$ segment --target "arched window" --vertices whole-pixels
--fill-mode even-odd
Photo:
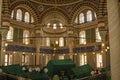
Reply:
[[[87,21],[92,21],[92,11],[88,10],[87,13]]]
[[[31,17],[31,23],[34,23],[34,20],[32,16]]]
[[[78,22],[78,17],[76,17],[74,22],[77,24]]]
[[[25,65],[25,54],[22,54],[22,65]]]
[[[9,31],[8,31],[6,39],[8,40],[6,41],[13,41],[13,27],[9,27]]]
[[[96,42],[101,42],[101,38],[100,33],[98,28],[96,28]]]
[[[46,39],[46,46],[50,46],[50,38],[48,36]]]
[[[4,65],[6,66],[9,65],[12,65],[12,59],[13,59],[11,54],[6,53],[5,55],[5,59],[4,57],[5,61]]]
[[[86,44],[86,35],[85,31],[81,31],[79,34],[80,40],[80,44]]]
[[[84,19],[84,14],[82,12],[79,16],[79,23],[84,23],[85,22]]]
[[[87,64],[87,56],[85,52],[84,54],[80,54],[80,66],[83,65]]]
[[[13,55],[11,54],[9,54],[9,65],[12,65],[13,59]]]
[[[27,55],[25,55],[25,65],[29,65],[29,56]]]
[[[22,57],[22,65],[29,65],[29,56],[27,55],[23,52]]]
[[[9,58],[9,54],[5,54],[5,61],[4,65],[7,66],[8,64]]]
[[[63,24],[61,23],[59,24],[61,29],[63,28]]]
[[[64,38],[62,37],[60,38],[59,39],[59,47],[63,47],[64,45]]]
[[[25,44],[29,44],[30,42],[29,38],[28,38],[30,34],[28,30],[24,30],[23,35],[23,43]]]
[[[100,54],[96,54],[97,62],[97,68],[102,68],[103,67],[102,54],[98,53]]]
[[[57,29],[57,24],[54,23],[53,25],[53,29]]]
[[[44,58],[45,56],[45,64],[46,66],[49,60],[49,55],[45,55]]]
[[[30,14],[27,12],[25,12],[24,21],[29,23],[30,21]]]
[[[94,13],[95,20],[97,20],[97,16],[95,12]]]
[[[13,19],[14,15],[14,10],[12,10],[11,15],[11,19]]]
[[[50,27],[50,23],[48,23],[47,26],[48,29]]]
[[[19,8],[17,11],[16,17],[17,21],[22,21],[22,12]]]

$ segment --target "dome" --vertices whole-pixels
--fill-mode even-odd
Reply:
[[[34,2],[35,2],[46,5],[50,5],[57,6],[68,5],[77,3],[83,0],[30,0]]]
[[[53,33],[54,34],[58,33],[62,33],[66,32],[67,29],[66,28],[67,22],[63,14],[55,12],[56,11],[51,11],[51,12],[44,16],[42,21],[43,27],[44,28],[42,28],[44,32],[49,33]]]
[[[53,20],[51,21],[47,24],[48,25],[43,26],[43,31],[49,33],[54,33],[54,34],[58,33],[62,33],[66,31],[66,26],[65,28],[64,24],[57,20]]]

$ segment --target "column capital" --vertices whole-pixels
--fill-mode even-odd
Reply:
[[[1,27],[0,30],[0,35],[1,33],[2,37],[6,37],[7,34],[9,29],[7,28],[5,28]]]

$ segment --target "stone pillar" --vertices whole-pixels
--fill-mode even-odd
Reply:
[[[99,4],[98,15],[98,26],[101,38],[102,38],[102,44],[106,45],[106,43],[105,39],[107,31],[106,20],[106,0],[99,0]],[[102,51],[101,49],[103,63],[103,67],[106,67],[106,55],[105,46],[102,46]]]
[[[10,24],[10,16],[9,5],[9,1],[7,0],[3,0],[2,13],[2,27],[7,28],[9,28]]]
[[[102,55],[103,67],[106,67],[107,63],[106,55],[107,56],[105,49],[106,49],[106,39],[105,41],[106,37],[107,31],[104,27],[102,30],[99,28],[100,35],[102,39],[102,44],[101,42],[102,48],[101,53]],[[104,45],[103,46],[103,44],[104,44]]]
[[[107,0],[107,4],[108,14],[108,18],[109,32],[110,46],[110,58],[111,64],[110,62],[111,66],[111,80],[120,80],[120,16],[119,5],[120,7],[118,0]]]
[[[4,29],[0,28],[0,31],[2,39],[1,43],[1,47],[0,60],[0,66],[4,65],[4,58],[6,49],[5,45],[7,32],[8,32],[8,29]]]
[[[69,37],[67,39],[67,45],[69,48],[69,55],[68,55],[70,59],[70,55],[74,54],[73,53],[73,49],[74,43],[73,39],[74,41],[73,34],[73,29],[72,25],[68,25],[70,26],[67,33]]]
[[[0,28],[1,26],[1,22],[2,22],[1,18],[2,14],[1,16],[2,12],[2,0],[0,0]]]
[[[1,49],[0,60],[0,65],[3,65],[4,63],[5,47],[6,37],[8,30],[8,29],[10,25],[10,16],[9,11],[10,13],[9,8],[9,3],[8,5],[9,1],[7,0],[0,0],[0,14],[1,12],[0,17],[0,23],[1,21],[0,26],[1,24],[0,29],[0,33],[2,37],[1,45]],[[2,17],[1,15],[2,13]]]
[[[42,30],[41,26],[42,27],[40,24],[36,24],[35,27],[36,27],[34,36],[37,38],[35,38],[36,52],[36,65],[40,65],[42,67],[44,57],[43,59],[43,53],[40,53],[40,48],[42,45],[42,41],[41,43],[42,39],[40,36],[42,36],[41,28]]]

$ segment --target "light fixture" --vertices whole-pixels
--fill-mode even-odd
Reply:
[[[28,41],[24,43],[27,45],[30,43]]]
[[[58,41],[55,41],[55,44],[58,45]]]
[[[73,54],[76,55],[77,55],[77,53]]]
[[[100,52],[103,53],[103,51]]]
[[[107,52],[107,49],[104,50]]]
[[[109,49],[109,46],[107,46],[107,49]]]
[[[25,52],[22,53],[25,54]]]
[[[54,52],[56,49],[57,48],[53,48]]]
[[[17,52],[14,51],[13,53],[15,54]]]
[[[92,53],[95,54],[95,52]]]
[[[102,47],[106,46],[104,45],[106,44],[102,43]]]
[[[52,55],[55,56],[55,54]]]
[[[86,42],[84,42],[84,45],[86,45]]]
[[[9,46],[8,45],[8,43],[5,43],[5,47]]]
[[[6,52],[5,48],[4,50],[3,48],[3,52]]]

